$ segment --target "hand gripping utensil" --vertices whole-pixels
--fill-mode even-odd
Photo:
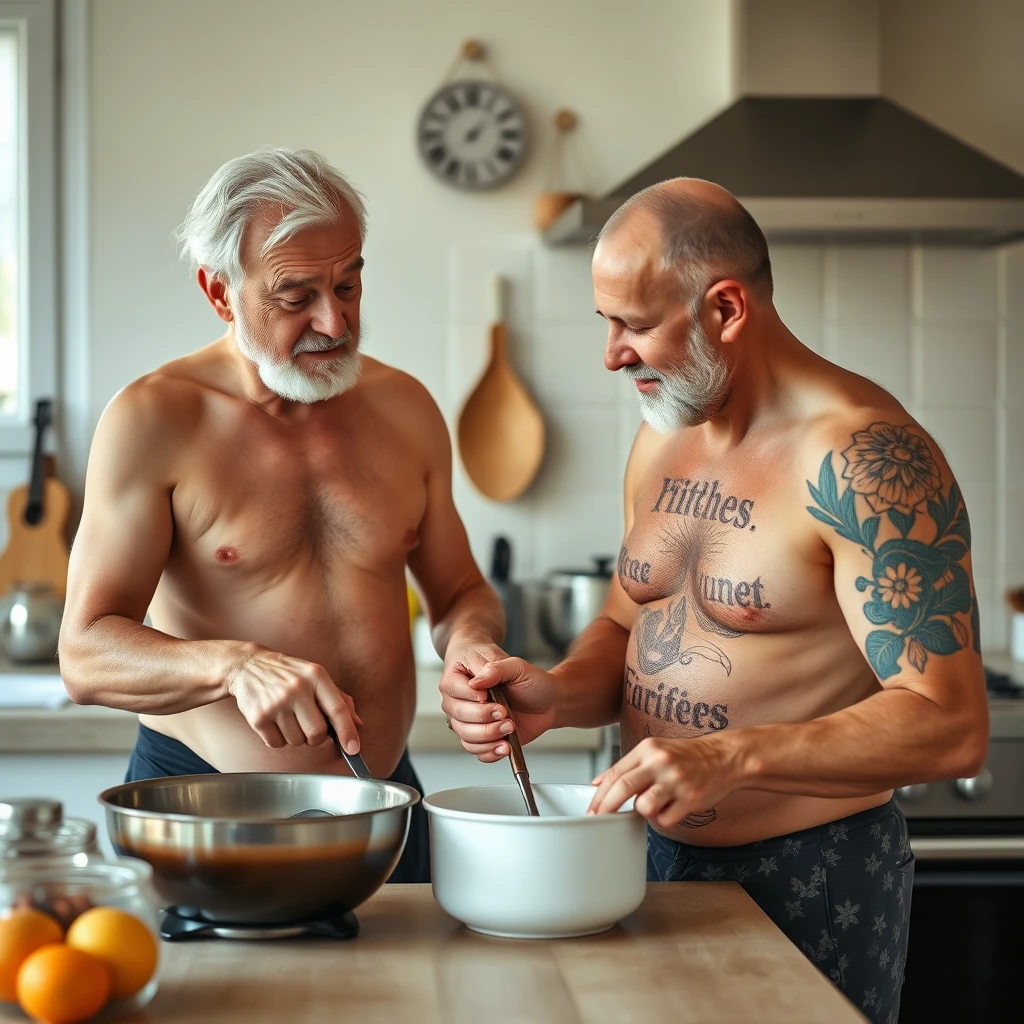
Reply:
[[[327,731],[338,752],[344,759],[355,777],[362,779],[368,779],[372,778],[367,766],[360,754],[350,754],[346,752],[340,742],[333,724],[327,718]]]
[[[504,738],[509,745],[510,751],[510,760],[516,781],[523,796],[529,816],[540,816],[532,788],[523,751],[517,732],[513,732]],[[500,704],[505,708],[508,720],[514,722],[514,718],[502,684],[497,684],[488,692],[493,701]]]

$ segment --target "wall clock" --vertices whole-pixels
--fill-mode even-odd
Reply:
[[[526,154],[526,122],[521,105],[507,90],[491,81],[457,80],[444,84],[424,105],[417,124],[418,150],[427,168],[444,183],[454,188],[473,191],[490,189],[505,183],[522,167]]]

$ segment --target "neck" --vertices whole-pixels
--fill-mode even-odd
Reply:
[[[773,307],[748,325],[734,355],[729,390],[720,408],[698,429],[704,432],[708,442],[720,446],[731,446],[739,443],[743,438],[769,410],[777,406],[786,365],[796,357],[801,345],[782,322]]]
[[[310,411],[309,405],[284,398],[266,386],[261,378],[256,364],[243,355],[238,345],[233,326],[223,340],[227,350],[232,370],[239,387],[241,397],[251,404],[258,406],[268,414],[281,419],[301,417]]]

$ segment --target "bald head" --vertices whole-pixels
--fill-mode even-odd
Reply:
[[[697,302],[715,281],[731,278],[744,283],[759,299],[771,301],[773,289],[771,266],[765,237],[751,215],[728,191],[713,183],[696,178],[675,178],[649,187],[636,194],[619,207],[602,229],[598,242],[607,248],[618,242],[654,231],[658,234],[662,268],[678,273],[691,300]]]

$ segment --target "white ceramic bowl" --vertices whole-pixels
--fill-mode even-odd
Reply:
[[[646,883],[646,822],[629,807],[615,814],[585,816],[595,789],[587,785],[534,784],[540,818],[529,817],[516,784],[462,788],[433,794],[423,802],[429,814],[433,894],[443,909],[475,931],[509,938],[557,938],[593,934],[609,928],[638,908],[644,898]]]

